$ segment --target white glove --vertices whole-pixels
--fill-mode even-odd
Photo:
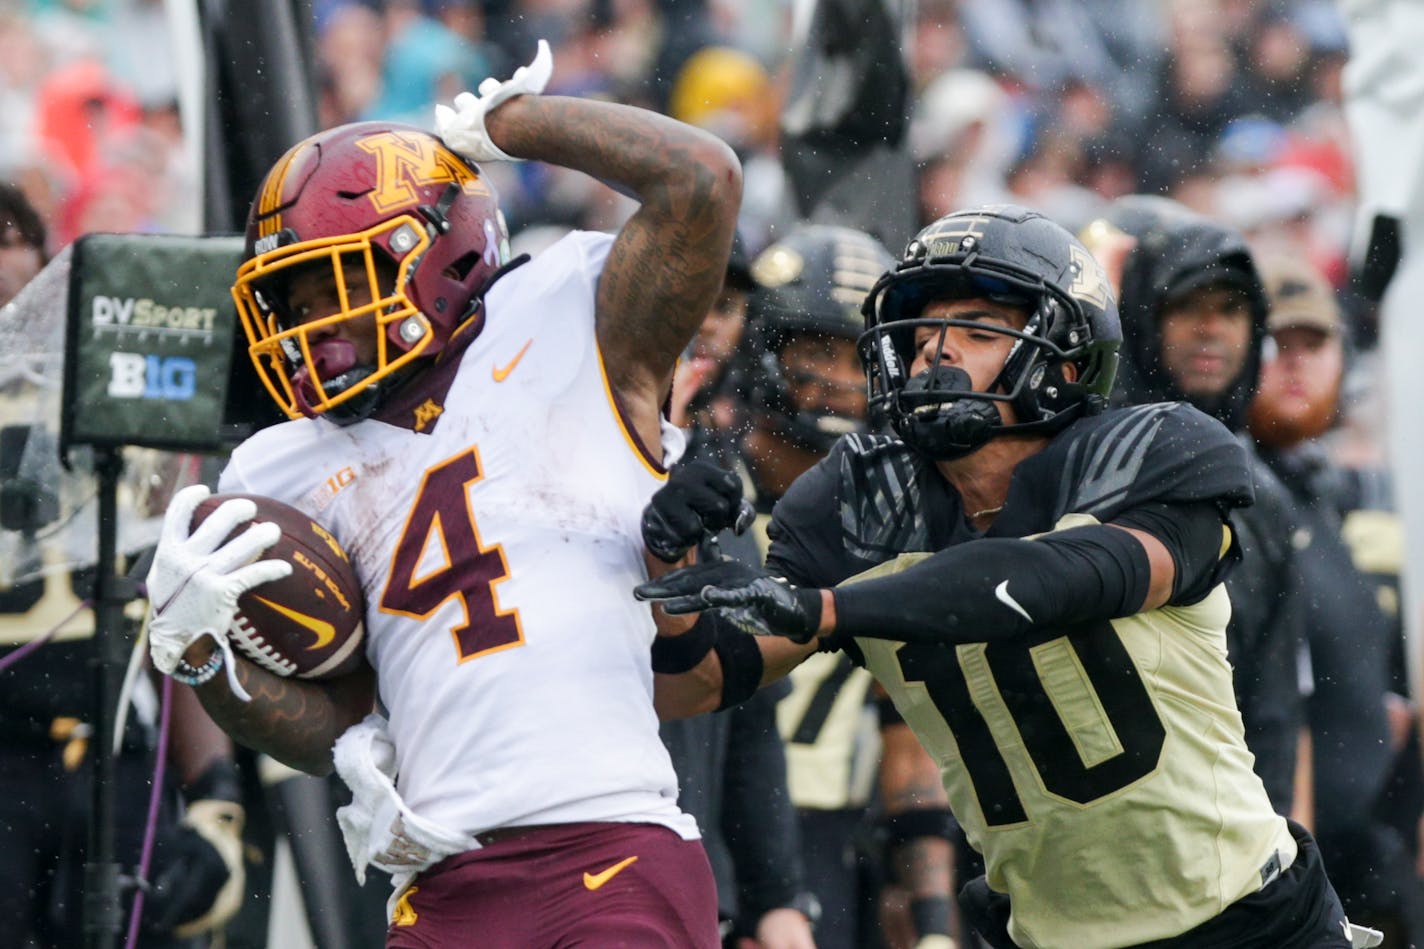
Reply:
[[[440,104],[435,105],[437,134],[452,149],[472,161],[479,162],[495,160],[508,161],[520,160],[506,153],[491,141],[485,127],[485,115],[509,99],[522,94],[538,95],[543,91],[552,74],[552,56],[547,41],[540,39],[535,59],[526,67],[520,66],[509,80],[502,82],[492,77],[485,79],[478,87],[478,96],[467,91],[455,96],[453,109]]]
[[[230,686],[237,696],[247,702],[248,695],[237,682],[234,659],[227,633],[235,615],[239,596],[256,586],[291,575],[293,565],[281,560],[256,560],[281,537],[280,527],[272,523],[257,523],[224,544],[230,532],[255,517],[257,507],[250,499],[230,499],[219,506],[190,534],[189,526],[195,509],[211,492],[203,485],[192,485],[176,494],[167,509],[153,563],[146,580],[150,611],[148,630],[151,654],[156,668],[170,675],[188,648],[204,635],[212,637],[223,652]]]
[[[1352,949],[1372,949],[1381,945],[1385,934],[1378,930],[1346,922],[1348,935],[1351,940]]]

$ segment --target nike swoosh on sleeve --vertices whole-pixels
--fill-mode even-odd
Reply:
[[[1009,581],[1005,580],[998,584],[994,590],[995,596],[999,601],[1013,610],[1030,623],[1034,622],[1032,616],[1008,593],[1008,585]]]

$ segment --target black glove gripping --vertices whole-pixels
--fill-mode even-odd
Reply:
[[[754,518],[754,511],[743,498],[741,481],[734,473],[704,461],[697,460],[675,467],[664,485],[654,493],[642,515],[642,536],[647,549],[664,562],[674,563],[706,536],[729,528],[741,534]]]
[[[640,585],[634,590],[636,598],[660,602],[666,612],[673,615],[691,613],[716,608],[725,608],[732,622],[749,632],[782,636],[804,644],[815,638],[820,624],[822,607],[820,590],[799,588],[769,574],[765,570],[730,560],[722,560],[683,568]]]

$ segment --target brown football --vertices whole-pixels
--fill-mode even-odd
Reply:
[[[238,497],[248,497],[258,505],[254,522],[274,522],[281,528],[281,538],[259,558],[285,560],[295,568],[288,577],[257,586],[241,596],[228,638],[239,653],[276,675],[312,679],[334,678],[355,670],[364,653],[364,598],[347,553],[329,531],[297,508],[272,498],[247,494],[216,494],[199,503],[191,525],[196,528],[222,501]],[[244,523],[234,534],[250,526]]]

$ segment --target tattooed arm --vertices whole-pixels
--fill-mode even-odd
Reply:
[[[658,413],[670,387],[675,361],[711,307],[724,276],[741,196],[740,164],[730,148],[714,136],[647,110],[590,100],[529,95],[512,98],[485,117],[490,138],[509,154],[568,167],[626,188],[642,205],[621,229],[599,281],[597,304],[598,337],[609,381],[647,448],[659,445]]]
[[[320,777],[334,770],[333,747],[339,735],[373,711],[376,695],[375,671],[365,663],[354,673],[322,682],[278,677],[236,654],[238,681],[251,696],[251,703],[244,703],[230,691],[225,673],[193,689],[211,717],[233,740],[301,771]],[[206,636],[191,647],[184,658],[193,665],[201,665],[209,659],[215,646]]]

